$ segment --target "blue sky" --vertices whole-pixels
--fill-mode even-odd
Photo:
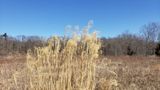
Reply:
[[[126,31],[127,30],[132,33],[138,33],[141,26],[150,22],[160,22],[160,0],[0,0],[0,33],[4,33],[5,32],[12,36],[21,35],[35,35],[44,36],[59,35],[63,35],[65,26],[70,25],[79,25],[81,29],[82,27],[86,25],[89,20],[93,20],[94,22],[93,30],[95,29],[99,31],[100,32],[100,36],[113,37]]]

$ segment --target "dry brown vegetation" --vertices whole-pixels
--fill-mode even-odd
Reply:
[[[102,71],[99,71],[100,75],[97,76],[100,78],[104,77],[106,78],[110,78],[110,76],[108,77],[109,72],[104,72],[108,69],[115,72],[118,75],[115,77],[118,82],[118,86],[113,89],[114,90],[115,90],[115,88],[119,90],[160,90],[160,58],[153,56],[146,57],[142,56],[135,56],[131,57],[127,56],[111,57],[112,56],[108,57],[111,61],[112,62],[105,67],[103,67]],[[102,59],[104,64],[104,61],[106,64],[109,60],[107,59]],[[103,75],[102,77],[100,76]],[[104,84],[103,87],[105,84],[104,82]],[[103,90],[105,90],[104,88]]]
[[[109,59],[103,58],[101,58],[98,63],[97,61],[96,72],[96,90],[106,90],[110,87],[111,90],[160,90],[160,58],[152,56],[150,57],[137,56],[137,57],[132,56],[132,57],[125,56],[115,57],[111,57],[111,56],[107,58]],[[14,80],[14,76],[16,73],[17,72],[23,71],[23,76],[18,77],[17,80],[17,85],[20,85],[19,90],[24,90],[25,85],[29,84],[29,82],[26,82],[26,72],[24,72],[24,70],[26,67],[26,60],[25,56],[10,56],[6,57],[1,57],[0,63],[0,72],[1,70],[0,77],[0,89],[3,90],[17,90],[16,85]],[[109,84],[111,85],[112,83],[112,87],[108,86]]]
[[[100,42],[97,38],[95,33],[94,33],[90,35],[88,33],[84,32],[83,34],[79,36],[75,35],[70,39],[66,40],[67,39],[63,38],[54,37],[49,40],[49,44],[45,47],[40,48],[36,48],[34,52],[29,51],[27,55],[27,66],[30,85],[26,87],[31,90],[42,90],[40,89],[47,90],[94,90],[95,86],[95,70],[96,62],[95,64],[96,59],[98,56],[98,51],[100,47]]]

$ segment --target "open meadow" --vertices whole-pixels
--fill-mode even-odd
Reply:
[[[133,57],[125,56],[119,56],[115,57],[111,56],[106,57],[108,58],[105,57],[98,60],[96,68],[96,90],[143,90],[160,90],[160,58],[152,56],[147,57],[139,56],[131,56]],[[29,86],[29,82],[27,78],[27,73],[25,72],[26,68],[26,56],[24,55],[12,55],[10,56],[0,57],[0,90],[25,90],[28,84]],[[22,72],[20,73],[17,72]]]

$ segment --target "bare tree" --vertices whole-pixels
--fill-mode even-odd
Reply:
[[[145,51],[146,55],[153,55],[155,53],[155,49],[156,45],[155,43],[157,39],[158,35],[158,32],[160,28],[159,29],[159,24],[154,22],[153,22],[151,23],[150,23],[146,25],[143,26],[141,31],[143,38],[145,42]]]
[[[146,25],[143,26],[141,31],[142,35],[146,41],[151,42],[151,41],[155,41],[157,39],[159,28],[160,30],[159,25],[160,24],[153,22],[151,23],[150,23]]]

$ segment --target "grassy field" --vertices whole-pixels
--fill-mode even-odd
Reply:
[[[135,56],[131,57],[127,56],[121,56],[119,57],[108,57],[108,59],[102,59],[102,65],[106,60],[106,62],[109,61],[108,65],[106,67],[102,66],[102,70],[97,70],[98,78],[100,78],[100,79],[104,77],[108,79],[113,78],[112,75],[108,77],[108,73],[109,74],[106,70],[114,71],[117,75],[114,78],[117,80],[118,84],[119,85],[112,90],[160,90],[160,58],[152,56],[150,57],[146,57],[138,56],[140,57]],[[102,87],[106,85],[104,84],[106,83],[102,84]],[[101,90],[106,90],[104,89],[103,89]]]
[[[160,58],[153,56],[146,57],[140,56],[135,56],[131,57],[127,56],[121,56],[117,57],[109,56],[107,58],[105,57],[102,58],[97,61],[96,72],[96,90],[122,90],[160,90]],[[20,56],[14,55],[11,56],[6,56],[0,57],[0,86],[1,90],[25,90],[28,84],[29,86],[29,80],[27,79],[26,68],[26,56],[24,55],[18,55]],[[22,73],[17,73],[20,72]]]
[[[28,52],[24,55],[17,54],[13,55],[13,54],[5,56],[0,56],[0,90],[160,90],[160,57],[152,56],[110,56],[102,57],[101,46],[101,40],[97,36],[96,32],[89,34],[88,32],[89,26],[85,29],[84,29],[81,35],[77,34],[73,34],[72,38],[63,38],[54,36],[47,40],[46,46],[40,47],[36,47],[32,50],[28,50]]]

